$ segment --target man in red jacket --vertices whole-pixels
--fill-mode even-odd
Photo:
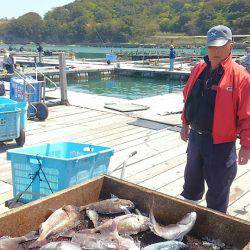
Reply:
[[[204,182],[206,181],[208,188],[206,195],[207,207],[226,213],[229,200],[230,187],[236,175],[237,169],[237,161],[235,142],[238,134],[241,146],[238,156],[238,163],[243,165],[247,163],[250,157],[250,74],[242,67],[232,60],[232,53],[233,43],[231,30],[227,27],[222,25],[218,25],[210,29],[207,34],[207,40],[208,56],[204,57],[204,61],[197,64],[192,71],[183,92],[184,96],[184,108],[182,114],[182,124],[181,137],[183,141],[188,141],[187,158],[187,162],[185,170],[185,182],[181,196],[189,200],[197,201],[201,199],[204,193]]]

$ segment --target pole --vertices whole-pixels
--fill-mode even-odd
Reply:
[[[59,61],[60,79],[60,84],[61,100],[61,104],[64,105],[69,105],[68,99],[67,96],[67,80],[66,69],[66,65],[65,52],[60,52],[59,55]]]

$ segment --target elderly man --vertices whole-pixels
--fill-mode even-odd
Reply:
[[[185,170],[185,183],[183,189],[182,196],[186,199],[194,201],[200,200],[204,193],[204,182],[206,181],[208,189],[206,196],[207,207],[226,213],[229,200],[230,187],[237,171],[237,161],[235,142],[238,134],[241,146],[238,156],[238,164],[247,164],[250,157],[250,76],[244,68],[236,63],[232,59],[232,52],[233,44],[231,31],[228,27],[221,25],[210,28],[207,34],[207,42],[208,56],[204,56],[204,62],[199,62],[192,71],[184,90],[184,107],[182,115],[182,125],[181,136],[182,140],[188,141],[187,158],[187,162]]]

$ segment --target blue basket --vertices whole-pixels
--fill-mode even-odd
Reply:
[[[17,102],[5,97],[0,97],[0,110],[1,108],[2,107],[8,105],[8,107],[13,106],[12,110],[16,108],[21,110],[20,124],[20,128],[23,129],[25,129],[27,122],[27,115],[28,103],[26,102]]]
[[[20,120],[21,110],[16,108],[12,105],[6,104],[7,105],[0,106],[0,141],[6,141],[15,139],[19,137],[20,135]]]
[[[32,77],[27,77],[25,80],[30,84],[34,87],[33,88],[27,84],[25,84],[23,78],[13,77],[10,80],[10,99],[14,100],[15,101],[27,101],[26,98],[28,93],[30,93],[28,102],[41,102],[42,92],[42,83],[40,82],[35,81]]]
[[[11,161],[12,170],[13,190],[14,197],[21,191],[25,191],[46,195],[52,194],[51,189],[55,192],[85,181],[97,176],[107,174],[110,158],[113,154],[113,150],[107,147],[97,146],[86,144],[67,142],[60,142],[58,143],[44,144],[42,145],[26,148],[15,149],[7,151],[7,159]],[[21,197],[21,200],[25,203],[38,199],[40,197],[30,194],[26,194]],[[30,184],[35,175],[34,181],[30,187],[26,191],[26,189]],[[39,177],[36,173],[41,165],[43,171],[39,170]]]

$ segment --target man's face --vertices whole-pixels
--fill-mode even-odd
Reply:
[[[210,61],[213,62],[219,63],[228,57],[229,53],[230,54],[233,47],[233,43],[229,42],[222,46],[208,46],[208,56]]]

